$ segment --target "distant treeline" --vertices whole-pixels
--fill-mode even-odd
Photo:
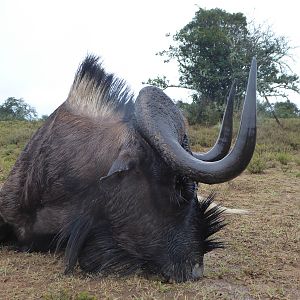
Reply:
[[[191,104],[180,101],[177,102],[177,106],[182,110],[190,125],[198,124],[207,125],[214,125],[221,121],[225,104],[223,107],[214,102],[204,101],[198,100],[200,101],[193,101]],[[257,102],[257,110],[258,116],[268,118],[273,118],[275,114],[276,118],[296,118],[300,117],[300,111],[296,105],[288,100],[283,102],[278,102],[269,105],[267,102]],[[236,108],[237,115],[241,108]]]
[[[199,100],[200,101],[193,101],[191,104],[180,101],[177,102],[177,106],[182,110],[190,125],[196,124],[213,125],[217,124],[221,119],[225,108],[213,102],[207,102]],[[45,120],[48,116],[44,115],[39,119],[35,109],[25,102],[22,98],[18,99],[10,96],[0,107],[0,121],[17,120],[23,121],[26,120]],[[300,117],[300,111],[296,105],[288,100],[284,102],[278,102],[270,105],[266,102],[258,102],[257,108],[259,116],[270,118],[274,117],[274,113],[279,118],[295,118]]]
[[[48,118],[45,115],[38,119],[38,115],[35,108],[26,103],[22,98],[18,99],[12,97],[7,98],[1,106],[0,104],[0,120],[4,121],[13,120],[21,120],[19,121],[26,120],[34,120],[43,119],[41,120]]]

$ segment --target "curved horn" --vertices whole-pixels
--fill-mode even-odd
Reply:
[[[218,138],[214,146],[208,152],[204,153],[199,153],[193,152],[193,156],[203,161],[216,161],[221,159],[226,156],[230,149],[232,137],[233,119],[233,105],[236,87],[236,80],[234,80],[231,86],[229,94],[227,98],[227,102],[226,109],[224,114],[220,133]]]
[[[252,157],[254,151],[256,139],[256,59],[253,58],[249,75],[247,91],[242,114],[240,128],[236,142],[230,153],[221,160],[213,162],[205,162],[194,157],[184,150],[181,146],[182,141],[185,131],[184,123],[182,115],[170,98],[159,89],[154,87],[147,87],[142,89],[135,103],[136,111],[136,118],[137,126],[140,132],[157,151],[170,167],[176,172],[189,177],[197,182],[201,182],[211,184],[224,182],[232,179],[237,176],[246,168]]]

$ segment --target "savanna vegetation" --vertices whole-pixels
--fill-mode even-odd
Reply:
[[[225,214],[227,225],[218,235],[226,243],[226,248],[207,254],[205,258],[205,276],[201,281],[167,285],[156,278],[145,278],[138,275],[118,278],[84,274],[78,269],[70,276],[63,275],[64,266],[61,254],[37,253],[18,253],[8,245],[0,245],[0,299],[92,300],[97,299],[280,299],[300,299],[300,125],[299,110],[287,97],[289,91],[299,92],[299,77],[292,71],[287,62],[292,48],[284,37],[277,37],[270,28],[265,28],[248,21],[242,13],[231,14],[219,9],[209,10],[199,9],[192,21],[173,36],[173,44],[166,50],[159,53],[166,61],[175,60],[179,66],[179,83],[170,83],[166,77],[162,76],[147,81],[164,89],[173,86],[187,88],[194,91],[191,104],[178,102],[190,124],[190,141],[193,151],[205,151],[213,146],[219,131],[219,123],[224,107],[224,98],[233,79],[237,79],[236,108],[240,108],[244,94],[251,56],[256,56],[258,63],[258,92],[260,99],[258,106],[258,131],[257,144],[254,155],[246,171],[240,176],[229,182],[214,186],[200,184],[199,194],[205,197],[213,191],[217,191],[216,202],[226,207],[245,209],[249,213],[241,215]],[[6,179],[20,152],[30,137],[43,121],[37,121],[36,112],[21,99],[9,98],[0,107],[0,187]],[[268,103],[268,97],[280,97],[280,101],[272,105]],[[235,122],[235,133],[239,125]],[[279,119],[275,123],[274,114]]]
[[[170,87],[176,87],[191,90],[192,103],[178,101],[178,105],[182,108],[190,124],[217,124],[223,111],[225,97],[233,81],[236,81],[236,92],[235,102],[236,108],[240,108],[244,97],[249,70],[252,57],[256,57],[258,68],[257,92],[261,111],[269,115],[274,109],[279,113],[279,117],[283,117],[283,111],[292,117],[299,116],[299,110],[283,100],[290,100],[290,92],[300,93],[299,76],[293,72],[293,47],[287,38],[275,34],[270,26],[257,24],[252,20],[248,20],[243,13],[229,13],[219,8],[207,10],[200,7],[192,20],[173,35],[167,33],[167,37],[171,39],[169,48],[158,53],[166,64],[172,61],[177,63],[179,76],[178,82],[170,82],[166,76],[159,74],[156,78],[148,79],[147,83],[166,89]],[[275,99],[281,103],[272,108],[270,102]]]
[[[300,118],[294,119],[280,119],[283,129],[272,119],[259,120],[257,145],[254,156],[247,170],[239,177],[227,183],[214,186],[201,184],[198,191],[203,196],[207,196],[212,190],[217,191],[216,202],[228,207],[246,209],[250,213],[243,215],[224,215],[228,224],[217,236],[226,242],[226,248],[208,254],[205,260],[205,276],[201,281],[178,284],[166,284],[155,278],[144,278],[137,275],[123,278],[86,275],[78,269],[73,275],[67,276],[63,275],[64,265],[60,254],[56,255],[45,253],[17,253],[7,245],[0,246],[0,299],[49,299],[54,300],[91,299],[300,299],[300,260],[299,256],[300,246],[300,133]],[[18,121],[0,121],[0,185],[3,183],[21,150],[34,131],[40,126],[42,122]],[[190,128],[191,143],[194,151],[204,151],[213,145],[219,130],[218,126],[210,127],[195,125]]]
[[[35,109],[25,102],[22,98],[18,99],[14,97],[8,97],[0,106],[0,120],[33,120],[37,119],[37,113]]]

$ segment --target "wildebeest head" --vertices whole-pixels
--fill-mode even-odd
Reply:
[[[200,182],[211,184],[228,181],[241,173],[250,161],[255,147],[256,125],[256,63],[253,59],[239,133],[234,148],[229,152],[232,130],[232,111],[234,87],[231,89],[220,135],[213,149],[206,153],[193,153],[189,146],[186,127],[182,114],[170,98],[161,90],[155,87],[142,88],[135,103],[122,82],[105,72],[94,56],[88,56],[80,67],[66,102],[52,114],[45,124],[33,138],[18,161],[0,196],[0,211],[3,219],[14,226],[20,239],[34,241],[34,237],[43,233],[60,234],[59,245],[65,245],[66,271],[71,271],[78,262],[83,270],[91,272],[126,274],[139,269],[149,272],[163,275],[165,279],[178,282],[198,279],[203,275],[203,255],[223,244],[210,237],[224,226],[219,207],[208,208],[214,197],[198,202],[195,185]],[[10,207],[9,200],[20,195],[22,204],[34,216],[31,224],[27,216],[15,217],[19,221],[14,221],[11,212],[1,207]],[[17,190],[16,180],[19,180],[21,192]]]

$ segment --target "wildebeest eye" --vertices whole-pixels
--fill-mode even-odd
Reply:
[[[177,177],[175,187],[176,191],[180,194],[181,197],[188,201],[194,198],[196,191],[196,183],[186,177]]]

